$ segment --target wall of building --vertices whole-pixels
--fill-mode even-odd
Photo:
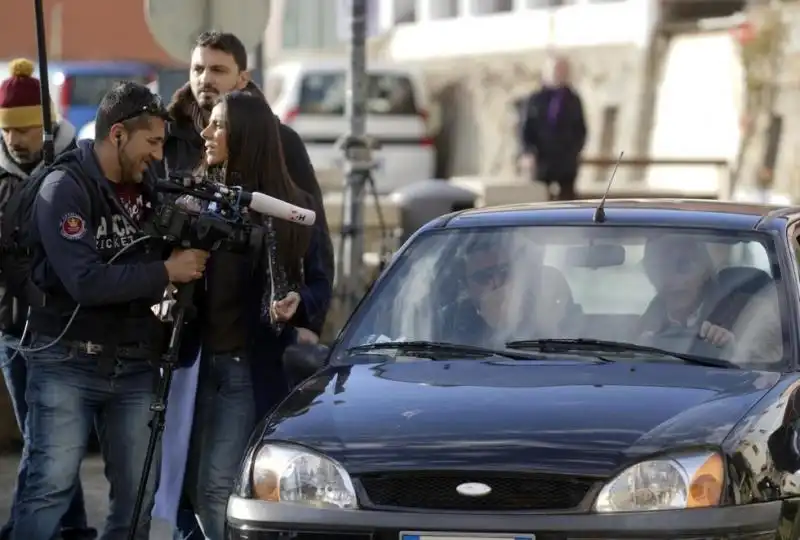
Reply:
[[[656,19],[656,3],[649,0],[576,0],[557,7],[543,7],[547,2],[494,2],[495,12],[488,13],[487,5],[464,0],[450,3],[457,15],[441,13],[447,3],[434,0],[408,0],[405,6],[388,0],[381,6],[406,7],[403,13],[381,12],[382,23],[388,25],[397,18],[408,21],[393,25],[384,41],[383,56],[394,61],[416,65],[425,73],[432,95],[443,104],[443,123],[452,152],[448,157],[448,171],[455,175],[516,176],[518,103],[540,85],[541,71],[550,52],[557,49],[572,61],[575,87],[582,96],[589,133],[585,154],[592,156],[614,156],[622,149],[631,157],[646,154],[640,119],[647,92],[646,78],[649,47]],[[610,170],[586,167],[578,181],[586,191],[597,191],[604,186]],[[622,168],[618,174],[618,183],[639,181],[642,172]]]
[[[381,3],[381,27],[393,31],[391,55],[398,60],[459,57],[552,48],[566,48],[625,44],[641,48],[647,47],[655,23],[656,3],[651,0],[564,0],[563,4],[552,8],[544,7],[535,0],[517,0],[502,3],[511,10],[488,10],[489,4],[472,0],[459,0],[455,5],[460,8],[455,16],[441,17],[436,14],[447,3],[440,0],[414,0],[413,16],[406,11],[391,11],[402,4],[397,0]],[[409,19],[413,22],[393,22]],[[495,0],[494,8],[501,2]]]
[[[291,57],[304,56],[309,55],[313,57],[342,55],[346,52],[346,43],[343,39],[341,24],[343,20],[340,14],[342,4],[341,0],[272,0],[272,9],[269,23],[265,32],[265,56],[268,63]]]
[[[144,0],[43,0],[45,23],[48,33],[48,47],[51,58],[69,60],[99,60],[120,59],[152,62],[165,65],[175,65],[174,61],[157,45],[147,27],[144,14]],[[33,2],[29,0],[2,0],[3,15],[0,19],[0,59],[8,59],[21,56],[34,57],[37,51]]]

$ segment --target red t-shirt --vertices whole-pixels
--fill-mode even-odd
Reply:
[[[123,207],[136,224],[140,224],[144,208],[143,192],[141,184],[114,184],[115,191]]]

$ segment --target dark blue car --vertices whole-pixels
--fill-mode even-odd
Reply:
[[[587,538],[796,538],[800,525],[800,421],[798,245],[800,209],[689,200],[614,200],[598,213],[596,200],[468,210],[438,218],[419,230],[404,246],[361,303],[329,351],[295,349],[285,356],[286,369],[301,382],[257,427],[228,507],[229,539],[282,538],[281,533],[298,533],[292,538],[431,540],[515,540]]]

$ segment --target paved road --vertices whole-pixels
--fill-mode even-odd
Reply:
[[[101,530],[107,511],[107,505],[108,485],[103,475],[102,463],[99,457],[93,456],[85,461],[82,471],[82,476],[87,507],[90,523]],[[8,515],[11,502],[11,491],[10,486],[14,486],[18,456],[10,455],[2,455],[0,459],[0,485],[7,489],[0,490],[0,520],[5,521]],[[151,532],[151,540],[171,540],[170,528],[166,523],[157,522]]]

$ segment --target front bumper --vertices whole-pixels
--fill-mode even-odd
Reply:
[[[308,538],[324,538],[329,539],[371,537],[375,540],[398,540],[400,531],[444,531],[469,533],[506,533],[535,534],[537,540],[598,539],[626,538],[633,539],[668,538],[730,538],[754,540],[773,538],[783,516],[797,511],[793,502],[778,501],[737,507],[612,514],[563,514],[419,512],[321,509],[299,505],[270,503],[231,496],[227,506],[228,540],[248,540],[281,538],[280,533],[296,532],[309,533]]]

